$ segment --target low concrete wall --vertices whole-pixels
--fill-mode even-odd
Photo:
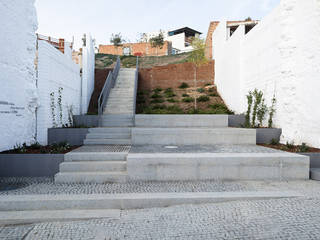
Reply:
[[[280,141],[280,138],[282,133],[282,129],[270,128],[258,128],[257,130],[256,128],[257,144],[269,144],[271,143],[273,139],[277,141]]]
[[[71,146],[78,146],[83,145],[83,142],[88,132],[88,128],[51,128],[53,129],[48,129],[48,144],[50,145],[56,143],[64,142],[68,142]]]
[[[310,158],[310,168],[320,168],[320,153],[297,153],[305,156],[309,156]]]
[[[74,124],[77,126],[97,127],[99,126],[99,116],[97,115],[75,115],[74,118]]]
[[[186,154],[182,153],[168,153],[136,154],[129,154],[127,160],[127,169],[130,181],[179,181],[202,180],[218,180],[222,181],[233,180],[275,180],[279,181],[286,180],[305,180],[309,179],[309,157],[289,153],[278,153],[190,153]]]
[[[53,177],[59,170],[59,164],[64,161],[64,154],[0,154],[0,177]]]

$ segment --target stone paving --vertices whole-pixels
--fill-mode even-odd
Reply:
[[[0,227],[0,239],[73,239],[184,239],[245,239],[295,239],[299,240],[310,239],[319,239],[320,233],[320,198],[299,198],[297,199],[287,199],[275,200],[231,202],[215,204],[197,205],[188,205],[165,208],[126,211],[122,211],[120,219],[104,219],[84,221],[43,223],[39,224]]]

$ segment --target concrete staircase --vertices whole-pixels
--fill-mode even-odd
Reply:
[[[101,183],[116,182],[121,183],[127,181],[127,164],[126,159],[128,154],[124,152],[93,152],[87,151],[85,152],[72,152],[65,155],[65,162],[60,164],[60,171],[55,177],[55,183]],[[102,145],[99,149],[103,149]]]
[[[115,86],[111,91],[106,105],[104,113],[105,115],[114,114],[118,115],[120,114],[129,115],[133,116],[133,99],[134,101],[133,94],[134,96],[135,70],[137,69],[123,69],[121,68],[119,72],[118,78],[117,78]]]

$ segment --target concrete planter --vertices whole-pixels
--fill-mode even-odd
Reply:
[[[83,140],[85,139],[88,132],[88,128],[51,128],[53,129],[48,129],[48,144],[50,145],[54,143],[67,142],[72,146],[76,146],[83,145]]]
[[[245,122],[245,115],[241,114],[242,115],[228,115],[228,126],[231,127],[240,127],[240,128],[244,126]]]
[[[72,118],[74,119],[74,124],[77,126],[97,127],[99,126],[99,116],[97,115],[76,115]]]
[[[299,153],[297,154],[308,156],[310,157],[310,168],[320,168],[320,153],[316,153],[318,152],[314,153]]]
[[[64,161],[64,154],[0,154],[0,177],[53,177],[59,170],[59,164]]]
[[[270,144],[273,139],[280,141],[280,138],[282,133],[282,129],[272,128],[258,128],[257,130],[256,128],[257,144]]]

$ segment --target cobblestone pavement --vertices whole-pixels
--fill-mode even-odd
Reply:
[[[160,191],[167,187],[171,190],[181,191],[191,189],[202,191],[284,191],[295,191],[303,193],[304,197],[297,198],[254,201],[243,201],[198,205],[187,205],[164,208],[158,208],[139,210],[122,210],[120,219],[103,219],[83,221],[57,222],[0,227],[0,239],[56,239],[60,240],[77,239],[181,239],[290,239],[302,240],[307,239],[320,239],[320,182],[312,181],[277,182],[260,181],[240,182],[214,182],[207,181],[201,182],[144,183],[87,185],[88,184],[76,184],[64,191],[69,193],[74,189],[73,193],[77,193],[90,192],[116,191],[114,192],[141,189],[141,190]],[[53,192],[57,193],[68,185],[54,186],[52,179],[40,178],[38,179],[1,179],[1,184],[18,182],[27,184],[26,190],[5,191],[0,194],[25,194],[31,191],[28,187],[32,186],[37,188],[36,192]]]
[[[39,239],[56,239],[60,240],[75,239],[181,239],[242,239],[246,240],[251,239],[295,239],[299,240],[320,238],[320,198],[299,198],[297,199],[290,199],[255,201],[229,202],[225,203],[201,205],[188,205],[165,208],[139,210],[123,211],[120,219],[104,219],[85,221],[44,223],[38,224],[15,226],[0,227],[0,239],[26,239],[30,240]]]

